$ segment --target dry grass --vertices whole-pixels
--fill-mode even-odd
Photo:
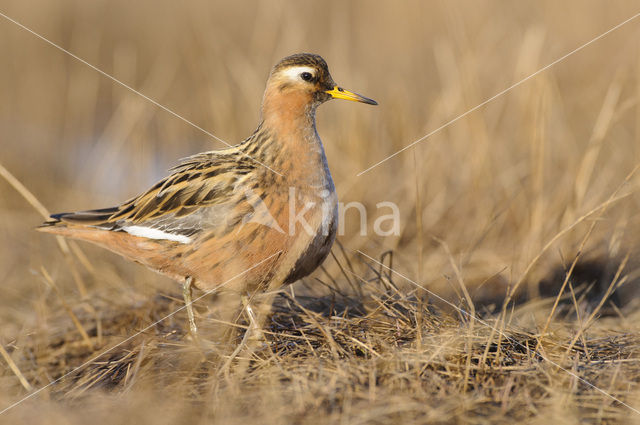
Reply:
[[[368,207],[370,232],[381,200],[400,205],[403,227],[399,237],[359,236],[357,216],[347,215],[346,233],[322,269],[278,295],[269,326],[268,346],[227,361],[237,341],[226,343],[211,337],[219,327],[212,295],[197,302],[202,346],[189,340],[184,311],[153,324],[181,305],[175,283],[93,247],[62,243],[32,230],[41,220],[40,212],[108,206],[135,194],[160,177],[180,157],[222,145],[0,17],[0,133],[2,137],[0,196],[0,276],[4,290],[0,303],[0,410],[60,377],[53,385],[1,415],[0,423],[135,423],[514,423],[640,422],[640,415],[624,405],[640,408],[639,216],[640,112],[640,22],[634,21],[364,175],[359,172],[636,13],[634,3],[576,2],[330,2],[255,2],[241,6],[219,2],[3,2],[0,10],[225,140],[236,143],[254,130],[266,73],[276,60],[295,51],[315,51],[327,58],[336,82],[380,101],[377,108],[334,102],[320,108],[319,127],[342,202],[361,201]]]

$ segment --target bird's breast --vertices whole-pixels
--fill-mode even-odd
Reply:
[[[289,223],[290,238],[289,243],[288,256],[292,259],[287,276],[283,283],[291,283],[310,274],[323,262],[328,255],[335,238],[338,225],[338,201],[336,191],[328,169],[325,164],[323,176],[316,182],[304,188],[300,187],[301,194],[295,202],[297,208],[293,208],[290,200]]]

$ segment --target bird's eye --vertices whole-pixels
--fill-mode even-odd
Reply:
[[[300,76],[304,81],[308,81],[308,82],[312,80],[313,79],[313,75],[309,72],[302,72],[300,75]]]

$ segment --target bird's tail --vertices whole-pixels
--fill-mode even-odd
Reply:
[[[105,231],[104,223],[117,211],[117,207],[108,208],[77,212],[52,214],[49,219],[36,228],[37,231],[67,236],[77,233],[82,228],[94,230],[98,227]]]

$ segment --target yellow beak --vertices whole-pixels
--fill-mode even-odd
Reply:
[[[376,101],[371,99],[349,91],[342,88],[336,85],[333,89],[325,91],[329,94],[334,98],[355,101],[372,105],[377,105]]]

